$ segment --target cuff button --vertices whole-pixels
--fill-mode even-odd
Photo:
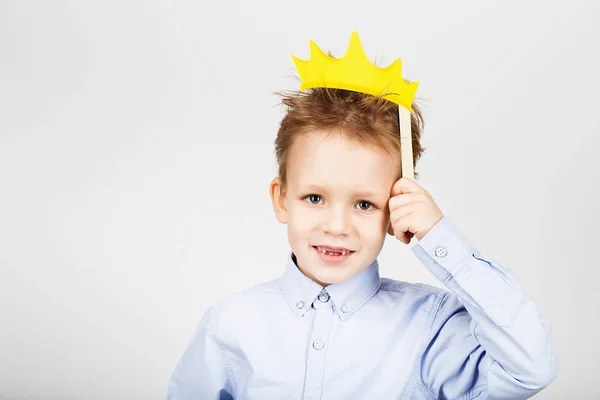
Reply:
[[[435,253],[436,257],[442,258],[446,256],[448,253],[447,249],[443,246],[439,246],[435,249]]]

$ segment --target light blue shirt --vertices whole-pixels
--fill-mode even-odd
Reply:
[[[533,300],[522,291],[513,274],[492,260],[483,257],[448,217],[444,217],[411,249],[418,258],[450,291],[443,290],[430,285],[409,283],[380,277],[377,259],[366,269],[346,281],[323,287],[304,275],[295,265],[295,256],[290,252],[282,277],[231,295],[214,303],[206,312],[184,352],[168,384],[166,399],[180,400],[229,399],[325,399],[525,399],[542,390],[555,378],[557,371],[551,344],[551,328],[538,313]]]

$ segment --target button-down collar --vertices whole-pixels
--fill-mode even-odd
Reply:
[[[343,320],[349,317],[376,293],[381,284],[378,263],[375,259],[369,267],[343,282],[329,285],[325,288],[337,314]],[[322,286],[303,274],[296,265],[294,253],[290,252],[288,256],[285,272],[279,279],[279,284],[286,299],[295,315],[302,316],[309,310],[314,302],[321,303],[317,299],[323,290]]]

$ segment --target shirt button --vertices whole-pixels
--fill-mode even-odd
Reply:
[[[305,303],[302,301],[300,301],[296,303],[296,306],[298,309],[302,309],[304,307]]]
[[[349,307],[345,304],[344,303],[341,307],[341,311],[344,313],[348,312],[349,311]]]
[[[317,350],[321,350],[324,346],[324,342],[320,340],[315,340],[313,343],[313,347]]]
[[[441,246],[440,246],[435,249],[435,254],[436,256],[441,258],[445,257],[448,253],[447,249],[445,247]]]
[[[322,303],[326,303],[329,299],[330,297],[328,293],[326,292],[322,292],[319,296],[318,298]]]

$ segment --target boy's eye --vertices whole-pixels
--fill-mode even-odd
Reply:
[[[313,204],[318,204],[321,197],[320,195],[316,195],[312,194],[306,197],[312,205]]]
[[[369,209],[372,205],[373,204],[368,201],[364,201],[364,200],[358,203],[360,209],[364,211],[369,211]],[[363,205],[364,207],[364,208],[362,207]]]

